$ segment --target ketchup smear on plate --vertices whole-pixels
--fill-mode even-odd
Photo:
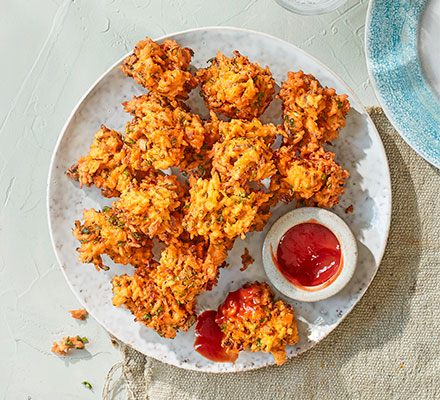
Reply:
[[[342,263],[342,256],[340,243],[332,231],[323,225],[313,222],[306,222],[294,226],[286,232],[280,240],[277,248],[276,263],[279,270],[288,281],[297,286],[304,287],[311,287],[321,285],[327,282],[327,285],[334,281],[341,271]]]
[[[217,362],[233,362],[238,358],[238,353],[234,352],[229,352],[220,345],[224,336],[224,335],[216,321],[217,311],[215,310],[204,311],[198,318],[195,330],[196,338],[194,344],[194,349],[207,359]]]

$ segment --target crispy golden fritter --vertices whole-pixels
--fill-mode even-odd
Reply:
[[[251,121],[247,121],[234,119],[229,122],[219,121],[219,128],[220,140],[215,143],[210,153],[214,170],[220,174],[223,182],[228,182],[232,184],[236,182],[242,185],[252,181],[260,182],[264,179],[273,175],[276,171],[275,165],[272,159],[273,153],[271,147],[277,134],[282,133],[272,124],[262,124],[256,117]]]
[[[127,187],[130,182],[133,172],[126,162],[126,153],[124,148],[121,134],[102,125],[99,131],[96,133],[88,154],[82,157],[71,167],[65,172],[69,177],[79,181],[81,187],[84,185],[90,187],[94,185],[101,189],[102,193],[105,197],[116,197]]]
[[[219,308],[216,319],[225,335],[221,345],[231,351],[237,352],[249,349],[253,352],[260,351],[272,353],[278,366],[286,362],[286,344],[293,345],[298,341],[298,333],[293,311],[291,306],[281,301],[274,302],[274,294],[266,283],[255,282],[254,284],[247,284],[237,291],[230,294]]]
[[[171,98],[187,98],[189,92],[198,85],[198,81],[188,70],[191,59],[193,53],[191,49],[180,47],[175,41],[168,39],[162,43],[158,44],[147,37],[146,39],[137,43],[132,54],[126,58],[120,68],[126,75],[134,78],[136,82],[149,90]]]
[[[222,246],[209,245],[203,240],[194,244],[177,241],[168,246],[162,253],[160,263],[138,269],[133,276],[115,276],[112,282],[114,295],[113,304],[119,308],[122,304],[135,315],[135,320],[155,330],[158,334],[167,338],[174,338],[178,330],[186,331],[196,321],[195,306],[195,299],[201,292],[211,289],[216,283],[218,275],[218,270],[226,258],[226,248]]]
[[[208,145],[203,145],[199,151],[195,151],[194,149],[187,149],[184,154],[184,158],[180,164],[179,167],[185,176],[189,175],[194,176],[200,178],[207,178],[211,175],[212,165],[212,161],[209,157],[209,152],[211,151],[211,147]]]
[[[175,99],[170,99],[164,96],[151,92],[147,94],[138,96],[135,96],[130,100],[123,102],[122,105],[126,112],[138,117],[142,118],[146,116],[150,116],[152,113],[156,113],[165,109],[169,109],[173,110],[180,107],[185,109],[185,105],[182,101]],[[164,119],[167,121],[167,118]]]
[[[197,74],[202,84],[201,94],[205,101],[206,106],[211,110],[221,113],[231,118],[250,119],[260,116],[271,102],[274,92],[274,88],[275,82],[268,68],[263,69],[256,63],[251,63],[247,57],[241,55],[238,51],[234,51],[234,56],[232,59],[222,55],[219,50],[216,57],[212,59],[210,67],[200,69]]]
[[[210,153],[214,144],[220,139],[219,126],[219,120],[214,112],[210,111],[210,119],[204,123],[205,135],[203,144],[199,150],[192,148],[187,148],[185,151],[184,157],[179,166],[181,171],[196,177],[209,178],[211,175],[212,165],[212,161],[210,157]]]
[[[136,267],[147,264],[152,258],[152,252],[153,242],[140,231],[133,231],[128,228],[113,209],[105,206],[102,211],[98,212],[93,209],[89,210],[84,210],[83,214],[84,220],[83,224],[76,220],[73,232],[74,237],[80,241],[81,245],[77,250],[79,253],[79,261],[85,263],[93,263],[98,270],[100,268],[108,271],[109,268],[103,264],[101,255],[106,254],[116,263],[125,265],[130,264]]]
[[[203,123],[199,116],[186,111],[183,104],[173,101],[168,101],[162,97],[151,94],[136,97],[128,102],[124,103],[124,108],[135,116],[132,122],[127,124],[124,139],[130,164],[137,170],[147,170],[152,167],[156,169],[166,169],[173,166],[177,166],[182,162],[186,148],[190,148],[196,151],[200,150],[204,142],[205,130]]]
[[[178,237],[183,232],[181,209],[184,203],[184,196],[187,190],[177,179],[174,175],[155,174],[144,179],[140,184],[134,183],[123,193],[118,201],[113,203],[113,206],[117,211],[119,219],[131,230],[135,232],[141,232],[151,238],[157,236],[161,241],[168,242],[174,237]]]
[[[348,95],[337,95],[335,89],[324,87],[317,81],[313,75],[305,75],[302,71],[297,72],[288,72],[288,77],[287,81],[283,82],[281,90],[278,97],[283,101],[283,108],[285,135],[285,139],[287,143],[293,145],[300,150],[303,155],[317,150],[321,145],[334,139],[338,136],[339,128],[344,127],[346,114],[349,112],[350,106],[348,99]]]
[[[238,237],[244,238],[247,232],[262,230],[271,215],[268,204],[273,194],[251,189],[247,186],[233,185],[226,186],[222,184],[219,175],[215,171],[210,179],[190,177],[190,195],[184,207],[184,226],[189,235],[208,237],[214,243],[222,243],[226,239],[233,240]]]
[[[323,148],[320,149],[303,157],[297,156],[297,152],[293,146],[284,146],[275,152],[275,157],[278,173],[272,177],[270,190],[275,193],[280,200],[287,203],[294,198],[298,200],[303,200],[307,206],[332,207],[339,202],[339,196],[345,192],[344,186],[349,173],[334,161],[334,154],[330,152],[325,152]]]
[[[196,318],[195,311],[195,302],[182,302],[169,290],[161,288],[154,280],[157,264],[138,268],[132,276],[124,275],[121,276],[115,275],[112,281],[114,295],[112,301],[114,306],[119,307],[123,305],[135,316],[135,321],[140,322],[156,331],[159,335],[168,338],[174,338],[178,330],[187,331],[194,322]],[[163,279],[173,279],[173,276],[167,272]]]

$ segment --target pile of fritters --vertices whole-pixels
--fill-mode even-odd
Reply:
[[[148,38],[137,44],[132,54],[123,63],[121,70],[149,91],[122,104],[132,117],[123,134],[102,126],[96,134],[89,151],[67,170],[67,175],[86,187],[99,187],[104,197],[118,199],[100,211],[84,210],[84,222],[76,221],[73,234],[80,241],[79,260],[106,270],[102,256],[107,255],[116,263],[133,265],[136,269],[133,275],[115,276],[112,281],[115,307],[123,305],[135,315],[135,319],[167,338],[174,338],[178,330],[186,331],[196,320],[195,308],[198,295],[215,285],[228,253],[237,238],[245,238],[246,233],[263,229],[271,215],[270,208],[280,201],[322,207],[331,207],[337,204],[348,174],[334,159],[334,155],[322,146],[336,138],[349,110],[348,98],[322,85],[311,75],[289,72],[278,97],[283,101],[284,125],[263,124],[259,118],[273,99],[275,82],[268,67],[264,69],[236,51],[231,59],[220,53],[194,75],[188,70],[193,52],[171,40],[159,44]],[[261,302],[257,321],[237,321],[224,315],[225,346],[235,350],[251,349],[272,352],[279,363],[285,359],[285,345],[295,343],[297,339],[296,325],[290,307],[281,302],[274,302],[272,293],[266,284],[254,284],[254,288]],[[210,118],[204,121],[183,102],[200,83],[200,93],[210,111]],[[162,171],[177,166],[188,178],[183,181]],[[153,257],[153,248],[156,242],[164,246],[158,262]],[[282,144],[274,149],[276,136],[283,137]],[[219,120],[216,112],[232,119],[226,121]],[[262,184],[270,178],[270,185]]]

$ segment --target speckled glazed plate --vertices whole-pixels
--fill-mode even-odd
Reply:
[[[440,0],[371,0],[367,14],[366,33],[366,49],[367,63],[372,83],[379,101],[387,116],[404,139],[412,148],[433,165],[440,169]]]
[[[359,248],[359,262],[354,276],[345,289],[330,299],[314,303],[292,302],[298,321],[300,339],[297,345],[287,347],[288,358],[293,357],[309,349],[331,332],[350,311],[363,295],[373,278],[383,254],[388,234],[390,221],[391,195],[388,165],[382,144],[374,125],[365,110],[351,91],[334,73],[309,55],[291,44],[265,34],[232,28],[214,28],[192,30],[166,36],[159,39],[171,38],[195,51],[192,64],[196,68],[207,66],[206,62],[219,50],[228,55],[237,50],[262,66],[269,65],[278,85],[285,79],[287,71],[303,70],[314,75],[325,85],[335,88],[340,93],[348,93],[352,107],[347,119],[347,124],[332,147],[339,161],[350,173],[345,194],[334,211],[345,220],[355,234]],[[194,328],[180,334],[173,340],[161,338],[152,330],[134,322],[131,313],[126,309],[113,307],[111,303],[112,292],[110,281],[115,274],[132,273],[133,267],[109,263],[111,270],[97,272],[93,266],[79,263],[75,249],[79,245],[71,233],[74,221],[82,217],[83,208],[100,209],[111,202],[101,197],[98,189],[80,189],[76,183],[67,179],[64,172],[77,158],[87,152],[95,133],[101,124],[122,131],[129,116],[122,110],[121,103],[143,92],[141,88],[118,69],[121,59],[103,75],[78,104],[65,126],[54,151],[48,183],[48,208],[50,229],[55,250],[60,265],[72,289],[86,309],[109,331],[121,340],[147,355],[182,368],[212,372],[233,372],[253,369],[275,363],[271,354],[242,352],[235,363],[214,363],[204,358],[193,350]],[[248,281],[267,281],[262,264],[261,251],[266,231],[250,233],[244,241],[238,239],[228,257],[229,267],[221,271],[218,284],[212,291],[203,293],[199,298],[198,311],[217,308],[229,291],[236,290]],[[263,116],[263,120],[281,123],[281,109],[279,100],[274,100]],[[195,89],[188,104],[203,116],[209,115]],[[241,255],[246,246],[256,261],[245,271],[241,273]],[[286,212],[295,207],[293,203],[289,205],[280,205],[274,209],[269,225]],[[354,204],[354,213],[346,214],[344,209]]]

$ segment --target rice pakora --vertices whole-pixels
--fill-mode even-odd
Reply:
[[[196,320],[195,307],[195,298],[202,292],[210,289],[216,284],[218,276],[218,270],[226,258],[227,250],[226,246],[216,246],[202,240],[194,243],[187,243],[180,241],[171,244],[162,252],[160,262],[137,270],[133,276],[115,276],[112,282],[114,295],[113,304],[119,308],[122,304],[135,315],[135,320],[155,330],[158,334],[167,338],[174,338],[178,330],[187,331]]]
[[[109,268],[103,264],[102,255],[106,254],[116,263],[125,265],[130,264],[135,267],[141,266],[149,263],[152,258],[152,254],[153,242],[140,231],[131,231],[118,216],[117,212],[113,209],[105,206],[102,211],[98,212],[93,209],[83,211],[84,223],[76,220],[73,232],[74,237],[82,243],[77,250],[79,253],[79,261],[85,263],[93,263],[97,269],[101,269],[108,270]]]
[[[247,57],[241,55],[238,51],[234,51],[234,58],[225,57],[219,50],[216,57],[211,60],[211,65],[207,68],[203,68],[198,71],[197,75],[201,82],[201,93],[206,105],[209,109],[223,114],[231,118],[250,119],[260,116],[271,102],[274,92],[275,82],[268,67],[262,68],[256,63],[251,63]]]
[[[196,177],[200,177],[207,178],[211,176],[212,165],[212,161],[210,157],[210,153],[215,143],[220,139],[219,126],[220,122],[215,113],[211,111],[210,114],[210,119],[204,122],[205,136],[203,144],[199,150],[192,148],[187,148],[182,161],[179,166],[181,171]]]
[[[275,152],[275,157],[278,173],[272,177],[270,190],[275,193],[280,200],[287,203],[293,199],[303,200],[307,206],[332,207],[339,202],[339,196],[345,192],[344,186],[345,182],[349,175],[347,171],[334,161],[334,154],[321,148],[317,151],[313,152],[302,158],[297,156],[296,149],[292,146],[283,146]]]
[[[184,226],[186,230],[192,237],[197,236],[209,237],[213,243],[221,243],[227,239],[233,240],[239,237],[244,238],[247,232],[262,230],[270,217],[269,204],[272,194],[259,190],[254,190],[247,186],[232,185],[228,186],[223,185],[217,172],[209,179],[190,177],[190,185],[189,198],[184,207]]]
[[[146,39],[137,43],[132,54],[126,58],[120,68],[126,75],[131,77],[139,84],[151,91],[172,98],[187,98],[189,92],[198,85],[198,81],[188,70],[193,53],[192,49],[180,47],[175,41],[168,39],[159,44],[147,37]]]
[[[66,171],[67,176],[78,181],[81,187],[85,185],[90,188],[93,185],[101,189],[102,193],[105,197],[117,197],[127,187],[131,179],[132,172],[125,160],[126,154],[124,147],[121,133],[109,129],[102,125],[99,131],[96,133],[88,154],[78,159],[79,160]]]
[[[181,207],[184,202],[184,196],[186,192],[186,188],[177,179],[177,177],[172,175],[157,174],[154,176],[147,177],[138,184],[134,183],[123,193],[118,201],[113,203],[113,207],[117,210],[119,219],[131,230],[135,232],[141,232],[151,238],[157,236],[162,242],[169,242],[173,237],[177,237],[183,232]]]
[[[126,111],[132,113],[135,117],[126,127],[124,140],[127,150],[129,163],[137,170],[146,171],[152,167],[156,169],[166,169],[173,166],[178,166],[182,161],[187,147],[199,152],[204,142],[205,130],[203,123],[199,116],[188,112],[183,104],[175,101],[168,101],[164,98],[153,94],[136,97],[130,101],[123,104]]]
[[[216,321],[225,335],[221,345],[230,351],[237,352],[249,349],[253,352],[260,351],[272,353],[278,366],[286,362],[286,344],[293,345],[298,342],[298,331],[291,306],[281,301],[274,302],[274,294],[266,283],[255,282],[254,284],[247,284],[235,292],[230,293],[223,304],[219,308]]]
[[[243,185],[250,181],[255,181],[260,182],[276,173],[276,169],[272,157],[273,153],[271,148],[276,136],[280,131],[272,124],[263,124],[256,118],[249,122],[235,119],[228,122],[219,121],[219,128],[220,140],[215,143],[210,153],[214,170],[218,172],[222,178],[222,181],[232,184],[237,182]]]
[[[303,155],[317,150],[321,145],[334,139],[338,136],[339,129],[345,126],[345,118],[350,109],[350,105],[348,99],[348,95],[337,95],[335,89],[324,87],[317,81],[313,75],[304,74],[302,70],[298,72],[288,72],[287,77],[287,81],[283,82],[281,90],[278,97],[283,101],[283,107],[285,138],[286,143],[293,145],[300,150]]]

